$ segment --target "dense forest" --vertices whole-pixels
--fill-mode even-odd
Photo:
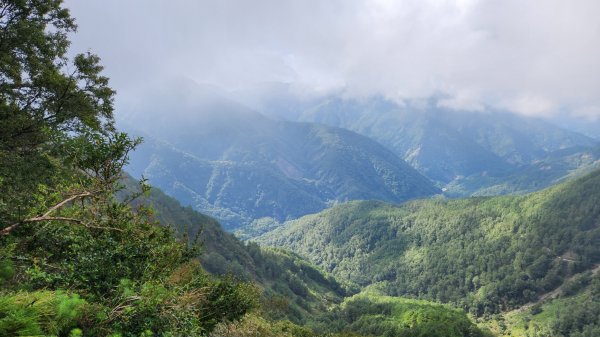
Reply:
[[[334,207],[321,213],[291,221],[281,228],[262,236],[260,242],[290,249],[311,260],[340,279],[352,282],[361,287],[374,284],[386,294],[396,296],[407,296],[451,303],[466,310],[476,316],[485,316],[516,308],[558,287],[570,276],[593,268],[600,260],[600,227],[600,170],[579,179],[525,196],[483,197],[455,200],[424,200],[411,202],[398,206],[374,201],[352,202]]]

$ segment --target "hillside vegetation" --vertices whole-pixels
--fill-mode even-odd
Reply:
[[[596,266],[595,272],[585,272],[577,275],[563,284],[553,296],[519,309],[496,316],[485,324],[491,328],[497,336],[529,337],[535,336],[591,337],[600,335],[600,275]]]
[[[341,332],[352,332],[367,336],[411,336],[452,337],[467,336],[478,337],[491,336],[491,334],[477,327],[467,316],[464,312],[445,305],[419,300],[378,295],[375,291],[369,290],[345,300],[340,306],[318,318],[319,323],[325,326],[330,330]]]
[[[455,304],[478,316],[509,310],[531,301],[559,286],[570,275],[592,268],[600,259],[600,170],[579,179],[525,196],[483,197],[455,200],[420,200],[397,206],[373,201],[352,202],[290,222],[283,227],[261,237],[258,242],[289,249],[305,257],[341,279],[362,286],[378,283],[386,294],[428,299]]]
[[[174,199],[166,195],[158,189],[153,188],[146,197],[135,200],[136,204],[142,204],[152,207],[156,219],[163,225],[174,229],[177,236],[197,240],[201,246],[199,259],[204,269],[214,275],[235,275],[238,279],[255,283],[262,289],[261,300],[262,310],[266,316],[275,319],[289,319],[297,323],[305,323],[312,317],[326,311],[332,306],[341,302],[345,294],[344,288],[332,277],[317,269],[306,260],[293,253],[278,249],[260,247],[254,243],[246,244],[225,231],[217,221],[188,207],[183,207]],[[126,180],[130,189],[135,189],[134,181],[130,178]]]

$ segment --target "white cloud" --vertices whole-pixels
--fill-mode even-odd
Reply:
[[[264,81],[284,81],[320,92],[343,89],[350,96],[383,95],[397,100],[426,98],[434,95],[444,97],[439,105],[477,110],[485,106],[531,115],[547,115],[567,113],[599,116],[600,95],[600,2],[595,0],[499,1],[451,0],[335,0],[331,1],[311,0],[182,0],[164,1],[70,0],[65,3],[70,7],[80,26],[80,32],[73,37],[75,50],[92,50],[101,56],[117,90],[124,95],[143,84],[163,77],[186,76],[200,82],[210,82],[233,90]]]
[[[557,107],[553,101],[541,96],[532,96],[524,95],[517,97],[512,97],[511,99],[507,99],[502,107],[507,110],[516,112],[525,115],[535,116],[551,114],[553,112],[558,111],[559,107]]]

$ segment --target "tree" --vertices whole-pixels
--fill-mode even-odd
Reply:
[[[129,201],[147,190],[143,184],[141,190],[129,194],[123,190],[122,169],[127,162],[128,154],[140,141],[115,130],[112,112],[113,91],[108,85],[108,79],[102,75],[98,57],[90,54],[76,56],[71,62],[66,56],[69,34],[75,30],[74,21],[59,0],[1,0],[0,9],[0,285],[0,336],[45,335],[68,336],[190,336],[207,334],[221,321],[238,319],[254,306],[257,298],[255,287],[229,278],[216,279],[207,274],[199,265],[197,247],[184,238],[178,241],[170,228],[159,226],[151,209],[141,205],[134,209]]]
[[[76,136],[87,130],[106,132],[113,132],[113,97],[115,93],[108,85],[108,78],[101,75],[102,67],[97,56],[92,54],[79,54],[71,60],[66,56],[69,46],[68,35],[76,30],[76,26],[67,9],[63,8],[61,0],[1,0],[0,5],[0,229],[31,215],[26,212],[34,204],[41,185],[51,189],[58,184],[56,154],[53,150],[63,146],[65,138]]]

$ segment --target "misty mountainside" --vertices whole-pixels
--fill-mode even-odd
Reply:
[[[521,194],[535,191],[566,181],[576,178],[600,168],[600,146],[590,147],[582,147],[578,146],[552,152],[546,158],[534,161],[532,164],[519,166],[514,172],[497,176],[493,176],[486,174],[476,174],[452,181],[446,187],[445,195],[450,197],[471,196],[488,196],[508,194]]]
[[[190,207],[184,207],[175,199],[166,195],[159,188],[152,188],[147,196],[137,199],[135,203],[152,207],[156,219],[164,226],[172,227],[177,235],[192,240],[197,240],[201,247],[200,261],[204,269],[212,274],[221,276],[232,275],[242,280],[257,283],[263,290],[261,297],[266,315],[274,319],[286,318],[298,323],[305,323],[308,318],[326,310],[330,306],[341,302],[345,292],[341,285],[331,276],[325,274],[306,260],[295,254],[284,250],[258,246],[252,243],[244,243],[223,229],[215,219],[195,211]],[[133,178],[127,177],[125,181],[128,190],[133,191],[139,188]]]
[[[297,104],[303,107],[302,111],[290,110],[281,113],[281,117],[293,120],[315,122],[348,129],[369,137],[386,146],[422,173],[442,186],[451,183],[447,188],[455,195],[470,195],[481,189],[489,189],[501,181],[507,184],[505,192],[526,192],[548,186],[553,182],[543,178],[529,186],[521,186],[510,182],[522,174],[529,179],[536,163],[559,156],[554,152],[578,148],[583,152],[596,145],[598,141],[578,133],[560,128],[544,120],[498,112],[472,112],[455,110],[439,107],[433,99],[426,102],[413,103],[408,102],[404,107],[383,98],[352,100],[333,96],[307,102],[290,100],[291,105]],[[566,178],[571,172],[567,168],[552,175]],[[263,105],[268,114],[276,114],[269,108],[270,100]],[[577,166],[574,160],[569,167]],[[278,93],[284,89],[279,88]]]
[[[256,239],[259,243],[289,249],[309,259],[343,281],[349,281],[361,287],[372,286],[388,295],[413,297],[453,304],[479,316],[515,309],[554,290],[575,274],[596,268],[600,261],[600,169],[581,178],[524,196],[477,197],[464,199],[438,199],[411,201],[399,206],[375,201],[354,201],[288,222],[283,226]]]
[[[136,177],[145,176],[151,183],[182,202],[219,219],[229,231],[258,219],[268,217],[280,222],[322,210],[333,204],[349,200],[377,200],[396,202],[433,195],[440,192],[432,183],[395,154],[373,140],[348,130],[316,124],[272,120],[227,99],[203,91],[199,94],[189,93],[189,101],[172,102],[169,107],[153,106],[155,118],[131,127],[131,133],[145,136],[145,141],[132,156],[127,170]]]
[[[600,118],[594,118],[590,117],[586,118],[579,118],[575,119],[571,118],[567,118],[562,116],[557,116],[553,118],[552,117],[551,122],[564,128],[570,130],[577,132],[592,138],[596,140],[600,141]]]

